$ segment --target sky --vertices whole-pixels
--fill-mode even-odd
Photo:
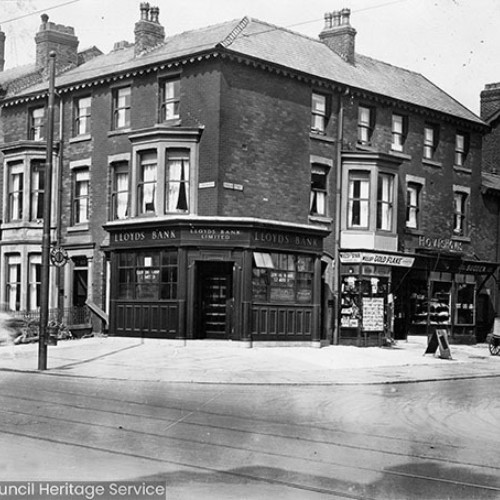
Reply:
[[[480,92],[487,83],[500,82],[500,0],[149,0],[150,4],[160,7],[160,22],[165,28],[167,36],[247,16],[271,23],[317,39],[324,25],[324,13],[345,8],[351,8],[351,24],[356,30],[356,51],[360,53],[422,74],[472,111],[479,115]],[[133,41],[134,25],[140,18],[140,0],[0,0],[0,28],[6,33],[5,69],[33,62],[35,57],[34,37],[39,28],[41,13],[48,13],[50,21],[74,27],[80,42],[79,50],[95,45],[104,52],[112,50],[114,43],[123,40]]]

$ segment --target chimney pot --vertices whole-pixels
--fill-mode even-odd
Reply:
[[[141,16],[141,20],[149,20],[149,16],[150,4],[147,2],[141,2],[140,6]]]
[[[341,14],[339,11],[335,11],[332,13],[333,19],[333,27],[340,26]]]
[[[344,9],[342,9],[342,11],[340,13],[342,17],[342,25],[350,25],[350,9],[346,8]]]
[[[156,7],[151,7],[150,12],[150,21],[154,23],[159,23],[159,7],[155,6]]]
[[[330,29],[332,26],[332,14],[327,12],[327,13],[324,14],[325,24],[324,29]]]
[[[41,15],[41,20],[43,24],[46,24],[48,22],[49,18],[49,16],[45,13]]]

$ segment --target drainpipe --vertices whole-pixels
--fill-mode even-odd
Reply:
[[[342,177],[342,153],[344,114],[343,95],[349,95],[348,87],[343,93],[339,91],[337,126],[337,142],[336,153],[337,173],[336,178],[335,201],[336,204],[334,226],[334,246],[333,250],[334,260],[334,301],[333,322],[334,330],[333,339],[333,344],[337,345],[339,341],[339,324],[340,296],[340,267],[339,254],[340,242],[341,220]]]

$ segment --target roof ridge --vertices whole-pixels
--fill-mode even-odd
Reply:
[[[218,45],[222,47],[226,48],[231,45],[238,36],[246,27],[250,22],[249,16],[245,16],[237,25]]]

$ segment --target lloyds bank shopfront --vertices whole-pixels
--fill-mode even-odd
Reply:
[[[321,259],[323,251],[323,241],[329,231],[304,225],[277,223],[258,219],[236,218],[197,217],[123,223],[110,223],[105,228],[109,233],[109,247],[105,249],[109,265],[109,290],[110,334],[118,336],[137,336],[185,340],[192,339],[226,339],[249,343],[263,341],[296,341],[321,343]]]

